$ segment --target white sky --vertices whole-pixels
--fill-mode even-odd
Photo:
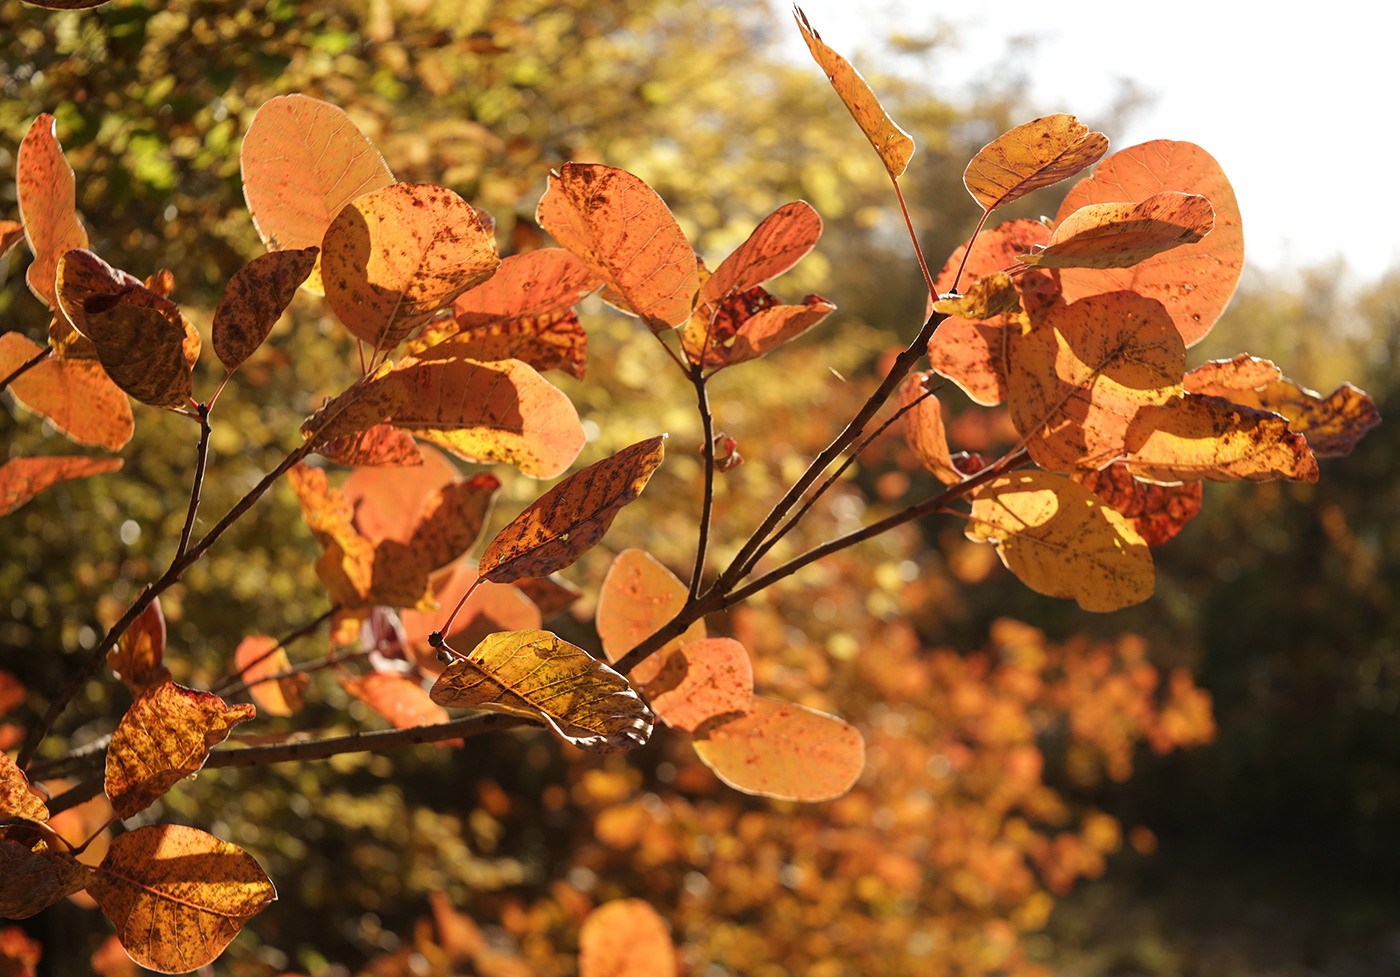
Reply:
[[[1264,270],[1285,270],[1343,259],[1355,285],[1400,265],[1400,204],[1395,185],[1400,168],[1400,3],[1333,0],[1325,3],[1174,0],[1160,3],[998,0],[994,3],[938,3],[922,0],[801,0],[801,5],[824,40],[862,69],[876,67],[869,57],[883,54],[877,39],[893,32],[927,36],[940,21],[955,28],[959,49],[937,57],[930,83],[947,95],[1001,61],[1013,36],[1028,38],[1035,44],[1021,61],[1031,101],[1040,109],[1093,117],[1115,102],[1121,78],[1132,78],[1156,103],[1136,114],[1125,131],[1109,132],[1111,152],[1155,137],[1195,141],[1217,158],[1233,183],[1242,211],[1248,262]],[[794,56],[810,59],[794,25],[789,43]],[[898,60],[880,67],[899,70]]]

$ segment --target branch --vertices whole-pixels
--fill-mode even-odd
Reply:
[[[333,606],[314,620],[294,630],[279,640],[277,644],[242,667],[210,691],[221,696],[234,694],[242,689],[233,688],[237,686],[247,687],[247,683],[241,682],[242,676],[250,669],[258,665],[280,649],[284,649],[293,642],[312,633],[335,615],[340,609],[338,604]]]
[[[702,507],[695,563],[689,587],[689,598],[692,602],[698,597],[705,566],[713,505],[716,466],[713,417],[708,399],[706,380],[701,363],[696,363],[689,369],[689,377],[695,388],[702,425],[704,443],[705,475]]]
[[[208,457],[208,449],[211,432],[208,405],[198,403],[197,407],[201,428],[201,432],[188,512],[182,531],[175,557],[173,562],[178,562],[186,552],[198,509]]]
[[[46,346],[43,350],[22,364],[7,376],[0,380],[0,392],[4,391],[11,383],[27,372],[47,359],[52,353],[52,346]]]
[[[256,680],[252,682],[240,681],[220,694],[226,698],[240,694],[255,685],[277,681],[300,674],[311,672],[368,656],[372,652],[361,650],[359,651],[348,651],[303,663]]]

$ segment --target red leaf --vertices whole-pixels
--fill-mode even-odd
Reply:
[[[112,471],[122,467],[123,460],[119,458],[87,458],[76,456],[49,456],[37,458],[14,458],[0,466],[0,517],[13,511],[39,492],[58,482]]]

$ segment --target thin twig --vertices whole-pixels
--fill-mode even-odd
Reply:
[[[197,408],[201,425],[201,432],[187,515],[173,562],[178,562],[186,552],[194,525],[201,496],[202,486],[206,469],[210,437],[212,428],[209,419],[209,408],[204,404],[198,404]]]
[[[346,662],[368,657],[372,652],[364,650],[342,652],[338,655],[331,655],[292,666],[284,670],[250,682],[246,680],[240,681],[220,694],[225,699],[240,694],[253,686],[319,670]]]
[[[699,527],[695,564],[689,587],[689,599],[693,601],[698,597],[705,567],[713,506],[716,467],[713,417],[708,398],[706,379],[701,364],[692,364],[689,373],[690,379],[696,390],[698,408],[702,422],[705,469],[702,510]]]
[[[274,654],[299,639],[313,633],[334,616],[340,609],[339,604],[333,606],[314,620],[295,629],[282,638],[271,648],[243,666],[211,690],[214,694],[223,695],[235,694],[229,690],[238,685],[246,687],[248,683],[242,683],[241,678],[250,669],[255,667]]]
[[[23,363],[2,380],[0,380],[0,392],[2,392],[14,381],[31,369],[37,366],[49,357],[53,351],[51,346],[47,346],[28,360]]]
[[[75,772],[94,767],[99,767],[104,763],[106,750],[112,737],[109,733],[70,751],[62,756],[33,763],[28,770],[29,779],[34,782],[69,776]]]

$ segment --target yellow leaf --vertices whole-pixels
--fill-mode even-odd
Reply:
[[[1214,397],[1189,393],[1167,404],[1140,410],[1129,426],[1125,437],[1126,459],[1135,477],[1164,483],[1200,479],[1216,481],[1288,479],[1315,483],[1320,475],[1316,459],[1303,436],[1289,431],[1289,421],[1278,414],[1242,406]]]
[[[49,819],[48,807],[39,796],[30,791],[28,779],[24,773],[7,754],[0,752],[0,820],[11,818],[21,818],[32,821],[43,822]]]
[[[1163,252],[1200,241],[1214,227],[1214,211],[1209,200],[1197,194],[1166,191],[1152,195],[1139,203],[1107,203],[1087,205],[1073,212],[1057,224],[1045,250],[1019,258],[1024,263],[1043,267],[1104,269],[1130,267]]]
[[[995,272],[977,279],[964,295],[940,298],[932,304],[935,311],[971,320],[987,319],[1000,315],[1018,313],[1021,309],[1020,296],[1009,275],[1004,272]]]
[[[1092,132],[1075,117],[1067,114],[1056,114],[1036,119],[1014,128],[982,148],[969,164],[964,174],[964,185],[985,212],[990,212],[1036,189],[1060,182],[1099,160],[1107,149],[1108,140],[1102,133]]]

